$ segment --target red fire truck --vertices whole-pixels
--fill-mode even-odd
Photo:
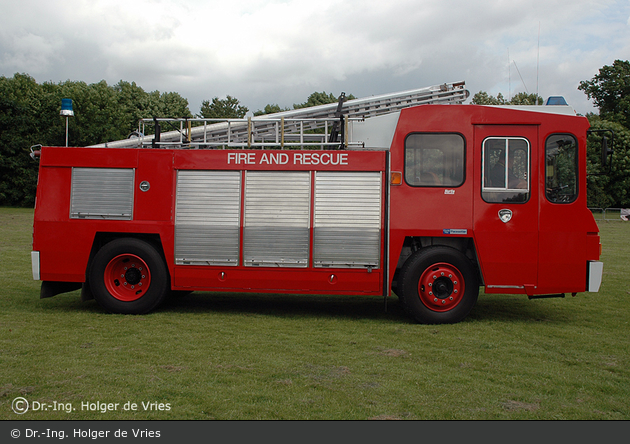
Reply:
[[[480,285],[488,293],[521,294],[534,298],[598,291],[602,279],[601,247],[597,224],[586,204],[586,140],[589,123],[567,106],[497,107],[462,104],[468,94],[461,82],[382,96],[252,118],[227,121],[158,119],[145,120],[134,138],[91,147],[43,147],[38,150],[39,174],[34,222],[32,265],[34,279],[42,281],[41,298],[81,288],[82,299],[94,299],[109,312],[139,314],[154,310],[170,292],[193,291],[347,295],[398,296],[411,317],[420,323],[453,323],[465,319],[477,301]],[[154,127],[152,136],[144,136],[148,126]]]

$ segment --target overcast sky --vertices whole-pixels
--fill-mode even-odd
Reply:
[[[543,0],[309,0],[60,0],[0,0],[0,75],[10,77],[17,72],[30,74],[37,82],[75,80],[90,83],[106,80],[111,86],[121,80],[134,81],[146,91],[177,92],[188,99],[191,112],[198,113],[201,101],[230,94],[253,112],[272,102],[286,108],[306,100],[309,94],[317,90],[339,95],[342,91],[360,97],[419,88],[446,82],[465,81],[471,96],[480,91],[507,96],[523,91],[543,95],[564,95],[580,114],[595,110],[583,92],[577,90],[580,80],[590,80],[602,66],[630,58],[630,0],[617,1]]]

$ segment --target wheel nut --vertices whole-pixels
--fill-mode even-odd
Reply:
[[[441,276],[444,276],[446,274],[443,272],[442,271]]]
[[[436,298],[435,297],[434,302],[437,302],[439,300]]]
[[[429,283],[428,286],[431,287],[432,287],[432,283]]]
[[[429,295],[433,295],[433,294],[430,290]]]
[[[445,304],[447,302],[444,300],[442,300],[442,304]]]
[[[457,294],[458,292],[457,288],[456,290],[455,288],[454,293]]]
[[[459,283],[456,281],[454,281],[453,284],[456,285]]]
[[[452,302],[453,298],[452,296],[448,298],[450,299],[448,300],[451,300]]]

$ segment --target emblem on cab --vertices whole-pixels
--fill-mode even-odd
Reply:
[[[508,209],[503,209],[498,212],[499,217],[502,222],[506,223],[510,221],[512,217],[512,211]]]

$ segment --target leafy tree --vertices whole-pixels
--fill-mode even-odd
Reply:
[[[328,94],[324,91],[320,92],[314,92],[308,97],[307,101],[301,104],[294,104],[292,108],[297,109],[315,106],[332,103],[337,103],[339,99],[331,93]],[[351,100],[356,98],[351,94],[346,96],[346,100]]]
[[[496,98],[490,95],[484,91],[480,91],[473,96],[472,103],[478,105],[503,105],[507,103],[501,93],[498,94]]]
[[[496,98],[483,91],[480,91],[473,96],[472,103],[479,105],[543,105],[543,98],[535,94],[530,94],[522,92],[513,96],[511,100],[506,100],[500,92]]]
[[[293,105],[293,109],[299,109],[333,103],[338,103],[339,98],[334,96],[332,93],[328,93],[324,92],[313,92],[308,98],[306,102]],[[254,114],[256,116],[277,113],[290,110],[290,108],[282,108],[277,104],[267,104],[263,110],[256,111]],[[345,100],[351,100],[357,98],[351,94],[346,96]]]
[[[535,94],[529,94],[524,92],[520,92],[513,96],[509,103],[509,104],[514,105],[541,105],[544,103],[543,98]]]
[[[602,119],[608,120],[620,123],[630,129],[630,61],[615,60],[611,66],[605,66],[600,69],[598,74],[588,81],[581,81],[578,89],[584,91],[587,96],[591,99],[599,109]]]
[[[254,112],[254,116],[258,116],[263,115],[272,114],[291,110],[288,108],[282,108],[277,104],[269,104],[265,106],[264,110],[261,110]]]
[[[589,138],[587,149],[587,203],[589,207],[600,208],[630,208],[630,130],[618,123],[602,120],[600,116],[589,114],[588,118],[592,129],[606,129],[614,131],[614,151],[610,165],[602,169],[600,157],[602,133],[593,133]]]
[[[242,118],[249,111],[247,107],[240,105],[239,100],[229,95],[227,95],[226,99],[220,99],[217,97],[213,98],[211,102],[207,100],[203,100],[198,117],[207,118]]]
[[[37,124],[41,108],[40,88],[32,77],[25,74],[17,74],[11,79],[0,77],[0,205],[33,205],[34,201],[37,172],[37,166],[28,155],[29,147],[38,143],[40,128]]]

